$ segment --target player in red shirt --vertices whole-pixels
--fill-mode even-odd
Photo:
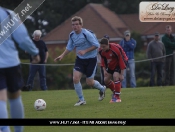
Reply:
[[[128,59],[122,48],[117,44],[113,43],[109,43],[109,40],[106,38],[102,38],[100,42],[100,49],[99,53],[101,57],[101,65],[103,66],[104,74],[104,79],[105,85],[109,88],[110,88],[113,93],[112,98],[110,101],[110,103],[117,102],[121,102],[120,96],[121,86],[121,82],[124,78],[123,73],[124,75],[124,69],[126,69],[126,64]],[[113,81],[110,79],[113,78]]]

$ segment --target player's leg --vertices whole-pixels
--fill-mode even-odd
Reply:
[[[85,104],[86,104],[86,102],[83,95],[82,86],[80,82],[81,76],[82,78],[82,73],[78,71],[74,70],[73,75],[73,81],[75,90],[77,95],[79,99],[79,101],[73,106],[79,106]]]
[[[45,65],[39,65],[39,69],[38,69],[40,80],[40,88],[43,90],[47,90],[46,79],[46,70]]]
[[[29,76],[27,81],[27,85],[30,85],[31,87],[30,91],[31,90],[33,89],[33,84],[34,78],[38,70],[39,66],[37,65],[30,64],[29,71]]]
[[[11,118],[24,118],[24,109],[21,97],[21,90],[20,90],[24,84],[22,77],[22,75],[21,71],[20,66],[14,66],[16,67],[8,68],[6,72],[8,76],[6,77],[7,81],[6,80],[8,89],[8,95],[10,108],[10,112]],[[23,130],[23,126],[14,126],[14,132],[22,132]]]
[[[7,103],[7,90],[6,77],[5,68],[1,68],[3,69],[0,69],[0,116],[1,120],[3,118],[8,118]],[[2,131],[3,132],[10,132],[9,126],[0,126],[0,132]]]
[[[73,81],[75,90],[77,95],[79,99],[79,101],[73,106],[79,106],[85,104],[86,104],[86,102],[83,95],[82,86],[80,82],[80,80],[84,72],[83,60],[78,57],[77,56],[76,60],[73,73]]]
[[[14,93],[8,92],[9,101],[10,107],[10,112],[11,118],[24,118],[24,110],[23,103],[21,97],[21,93],[20,95],[21,91],[19,89],[18,91]],[[14,126],[14,130],[16,130],[13,132],[23,132],[23,126]]]
[[[121,71],[115,71],[113,75],[113,77],[115,85],[114,94],[113,92],[114,95],[113,96],[114,100],[111,102],[121,102],[120,93],[121,95],[121,82],[119,78],[119,74],[121,74],[119,72]]]
[[[113,92],[115,88],[115,84],[114,83],[111,79],[112,78],[112,74],[107,72],[108,71],[104,71],[104,82],[107,88],[110,88],[112,92]]]
[[[112,70],[108,68],[107,67],[107,71],[104,76],[105,76],[105,83],[109,85],[110,85],[111,89],[113,93],[112,98],[109,103],[117,102],[121,102],[120,96],[121,86],[121,81],[119,79],[119,74],[121,71],[119,67],[117,66],[115,70]],[[109,80],[113,77],[113,79],[114,81]]]
[[[94,78],[86,78],[86,81],[87,85],[95,88],[99,90],[99,96],[98,100],[101,101],[104,99],[105,95],[106,86],[101,85],[97,80],[94,80]]]
[[[95,72],[96,74],[97,63],[97,59],[95,58],[91,58],[87,60],[86,60],[88,64],[86,66],[86,72],[85,70],[86,78],[86,82],[88,86],[91,86],[99,90],[100,91],[99,93],[100,97],[99,95],[99,101],[103,100],[105,96],[105,94],[106,86],[101,85],[97,80],[94,80]]]
[[[8,118],[7,105],[6,101],[7,103],[7,90],[3,85],[2,87],[3,83],[5,84],[3,80],[2,79],[1,74],[0,76],[0,117],[1,119],[6,118]],[[10,132],[9,126],[0,126],[0,132]]]

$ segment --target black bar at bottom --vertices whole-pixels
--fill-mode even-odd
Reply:
[[[8,125],[9,126],[21,126],[19,125],[26,126],[175,126],[175,119],[138,119],[62,119],[49,118],[45,119],[0,119],[0,126]]]

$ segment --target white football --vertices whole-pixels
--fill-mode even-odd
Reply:
[[[34,104],[34,108],[38,111],[42,111],[42,110],[46,109],[46,102],[42,99],[37,99]]]

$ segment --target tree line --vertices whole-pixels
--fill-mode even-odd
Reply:
[[[50,31],[63,22],[72,15],[90,3],[95,3],[102,4],[108,8],[113,11],[117,14],[130,14],[139,13],[139,3],[143,0],[133,0],[135,1],[129,0],[45,0],[38,9],[34,11],[29,20],[28,18],[24,23],[26,26],[28,30],[29,34],[32,34],[34,30],[39,29],[42,31],[43,35],[45,35]],[[13,10],[24,0],[18,0],[12,1],[14,0],[0,0],[0,5],[6,8],[8,8],[12,10]],[[149,1],[155,1],[153,0],[146,0]],[[165,1],[163,0],[157,0],[160,1]]]

